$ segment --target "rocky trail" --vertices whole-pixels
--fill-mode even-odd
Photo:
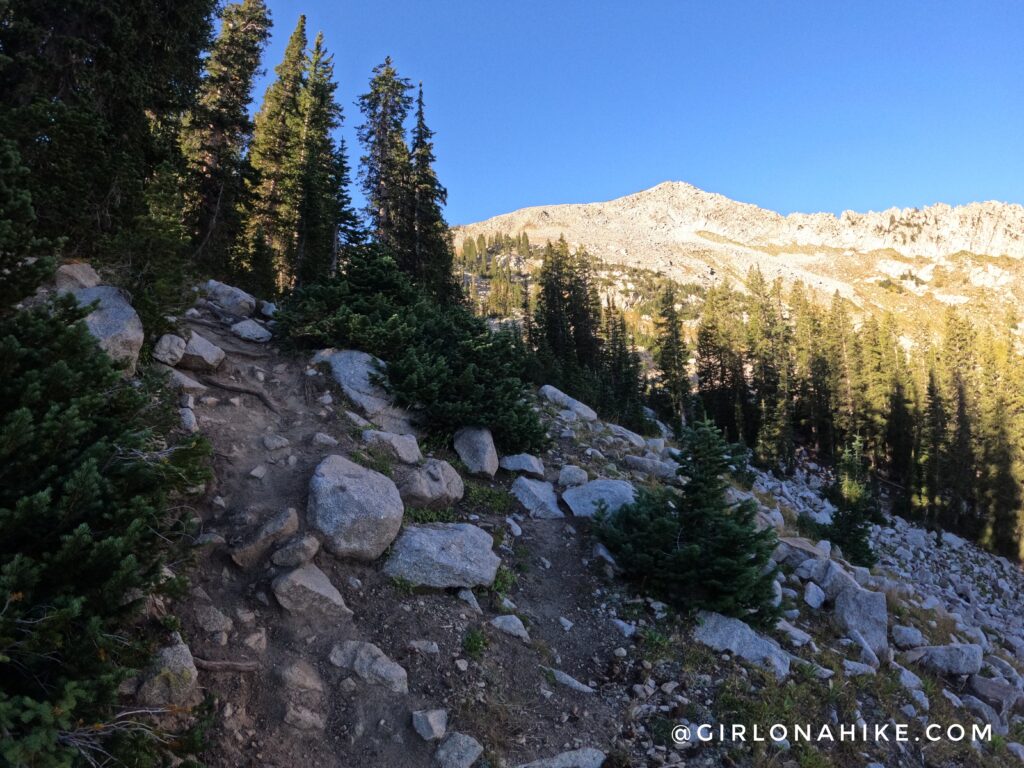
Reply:
[[[172,333],[155,343],[153,357],[179,391],[182,429],[202,432],[212,442],[214,476],[200,495],[194,565],[176,565],[192,586],[177,603],[150,605],[150,615],[165,617],[168,634],[151,667],[123,689],[136,704],[204,723],[208,741],[203,760],[213,766],[391,766],[578,768],[675,765],[858,766],[998,766],[1024,763],[1024,576],[1018,566],[948,534],[940,539],[896,517],[871,532],[879,563],[871,570],[849,564],[836,546],[800,536],[810,521],[828,522],[834,509],[821,493],[829,474],[806,459],[791,479],[756,472],[750,488],[733,487],[732,498],[756,503],[758,524],[778,530],[776,599],[785,617],[768,633],[713,612],[686,617],[620,581],[613,557],[591,536],[590,521],[600,501],[614,511],[646,484],[680,483],[672,441],[638,435],[600,420],[592,409],[552,387],[539,388],[536,405],[552,440],[544,456],[498,456],[488,430],[468,427],[456,433],[452,451],[418,434],[412,415],[394,406],[377,377],[385,365],[360,351],[324,349],[310,359],[282,352],[273,341],[273,307],[212,280]],[[705,743],[695,734],[698,725],[773,724],[861,727],[904,724],[913,729],[990,726],[989,736],[896,742],[874,739],[809,745],[790,732],[752,744],[731,735]],[[133,309],[117,291],[97,292],[93,272],[62,288],[102,299],[88,326],[106,349],[137,354],[142,343]],[[673,739],[677,724],[691,729],[689,738]]]

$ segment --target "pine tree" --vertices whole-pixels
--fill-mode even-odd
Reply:
[[[13,303],[30,294],[52,269],[53,265],[51,245],[35,235],[35,215],[27,185],[28,170],[21,165],[20,158],[14,142],[0,139],[0,316],[7,312]]]
[[[221,13],[221,30],[205,63],[205,72],[196,105],[185,120],[181,141],[186,167],[184,182],[185,198],[185,219],[198,259],[207,270],[220,277],[227,276],[231,251],[241,233],[246,178],[252,174],[245,155],[253,131],[248,112],[254,76],[258,74],[261,54],[269,37],[270,19],[264,0],[243,0],[226,5]]]
[[[660,593],[667,600],[688,609],[704,609],[732,615],[761,626],[772,626],[779,613],[772,605],[774,570],[770,557],[775,545],[775,533],[770,530],[759,531],[755,522],[756,506],[748,500],[731,506],[726,498],[730,453],[721,433],[705,419],[684,430],[680,473],[689,478],[679,494],[669,489],[641,490],[636,502],[598,520],[598,534],[611,550],[627,576]]]
[[[252,211],[247,224],[249,242],[256,242],[254,232],[259,228],[263,241],[273,254],[276,289],[281,290],[290,285],[296,261],[297,235],[300,218],[302,170],[301,156],[302,118],[300,111],[300,97],[304,86],[307,66],[306,51],[306,22],[304,14],[299,19],[287,45],[282,61],[275,69],[276,79],[267,90],[255,121],[250,157],[256,176],[252,193]],[[241,271],[252,270],[252,263],[240,264]]]
[[[654,354],[655,363],[659,369],[658,388],[665,395],[668,406],[668,413],[676,424],[683,424],[689,412],[689,378],[687,370],[688,354],[682,336],[681,322],[677,308],[677,296],[674,286],[670,284],[659,297],[657,327],[658,336]]]
[[[837,470],[837,480],[833,492],[837,506],[832,522],[823,533],[831,542],[841,547],[844,556],[854,564],[871,567],[876,559],[870,545],[869,536],[871,519],[875,515],[874,501],[870,493],[862,442],[858,436],[843,452]]]
[[[369,92],[359,97],[358,102],[364,121],[357,129],[364,153],[361,158],[360,177],[366,202],[366,212],[373,239],[394,254],[399,266],[408,274],[416,274],[412,259],[414,251],[413,207],[411,193],[412,162],[406,141],[404,124],[412,104],[411,83],[398,74],[388,56],[384,62],[373,69]]]
[[[442,212],[447,200],[447,190],[439,183],[434,167],[433,132],[425,125],[423,87],[420,82],[416,104],[416,115],[411,147],[411,176],[413,217],[413,250],[411,261],[414,276],[440,301],[449,301],[458,295],[458,286],[453,277],[452,268],[453,255],[451,235]]]
[[[340,127],[343,118],[341,108],[336,101],[332,57],[324,50],[323,37],[321,32],[316,38],[307,60],[305,77],[298,97],[298,114],[301,125],[298,148],[299,174],[298,182],[299,200],[296,239],[288,270],[298,284],[303,284],[327,278],[336,270],[339,246],[356,242],[359,237],[359,227],[348,190],[349,174],[343,143],[335,142],[332,134]]]

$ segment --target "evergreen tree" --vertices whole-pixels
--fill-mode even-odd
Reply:
[[[27,185],[28,170],[21,165],[20,158],[14,142],[0,139],[0,316],[7,312],[12,304],[30,294],[52,269],[51,245],[35,235],[35,215]]]
[[[391,59],[387,57],[384,62],[373,69],[369,92],[359,97],[358,103],[364,120],[357,130],[365,154],[361,157],[360,176],[367,203],[366,210],[372,236],[380,244],[395,255],[400,268],[408,274],[417,274],[412,260],[415,249],[411,182],[412,161],[406,141],[404,124],[412,104],[411,83],[397,74]]]
[[[0,136],[15,143],[21,165],[31,172],[22,181],[35,209],[37,236],[64,245],[65,254],[82,258],[119,257],[108,238],[133,226],[146,212],[144,190],[157,168],[165,164],[178,165],[177,131],[180,115],[192,107],[199,78],[200,54],[209,44],[214,0],[181,0],[171,3],[132,3],[119,0],[94,0],[70,4],[61,0],[5,0],[0,11]]]
[[[196,105],[186,118],[181,139],[186,168],[183,186],[185,191],[185,219],[198,258],[206,269],[221,277],[228,273],[231,252],[241,232],[246,178],[251,174],[246,155],[252,131],[248,110],[254,78],[257,74],[261,55],[269,36],[269,13],[263,0],[244,0],[226,5],[221,12],[221,29],[207,59]]]
[[[256,229],[261,232],[260,238],[273,255],[276,288],[281,291],[290,284],[296,262],[297,235],[301,214],[302,197],[301,188],[302,176],[301,145],[303,121],[300,111],[300,98],[304,87],[307,67],[306,50],[306,22],[304,14],[299,19],[286,47],[282,61],[275,69],[276,79],[267,90],[255,121],[250,157],[255,174],[251,215],[248,222],[248,242],[257,242]],[[254,269],[250,258],[238,267],[244,272]]]
[[[295,245],[288,271],[300,285],[326,278],[334,272],[337,264],[339,246],[358,241],[359,227],[348,190],[349,174],[343,143],[334,141],[333,134],[340,126],[343,118],[341,108],[336,101],[332,57],[325,52],[322,33],[317,35],[307,60],[305,77],[298,97],[298,115],[301,122],[298,150],[299,168],[298,189],[300,194]]]
[[[682,336],[681,322],[677,308],[677,296],[674,286],[670,284],[658,299],[657,342],[654,352],[654,360],[659,370],[658,387],[667,402],[667,408],[664,413],[672,417],[673,421],[678,424],[684,423],[689,409],[689,378],[687,370],[688,354]]]
[[[875,516],[874,501],[870,493],[862,442],[859,436],[844,450],[837,468],[837,480],[833,492],[837,508],[833,515],[832,523],[826,527],[824,534],[831,542],[841,547],[844,556],[854,564],[871,567],[876,559],[870,545],[869,536],[871,519]]]
[[[458,289],[452,274],[452,246],[451,235],[443,216],[442,210],[447,200],[447,191],[439,182],[433,166],[435,161],[432,138],[434,134],[426,125],[424,114],[423,86],[420,82],[416,104],[416,116],[411,145],[411,166],[413,245],[413,252],[410,259],[413,273],[434,296],[443,301],[457,297]]]
[[[770,530],[759,531],[755,522],[756,505],[748,500],[731,506],[726,498],[730,453],[721,433],[706,419],[684,430],[680,474],[690,478],[679,493],[665,487],[655,490],[642,489],[636,502],[598,519],[598,532],[628,576],[661,594],[665,599],[686,608],[710,610],[736,616],[760,626],[773,626],[779,612],[772,604],[774,572],[770,557],[775,545],[775,533]]]

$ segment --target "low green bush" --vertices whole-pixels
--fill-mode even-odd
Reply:
[[[118,685],[150,659],[140,628],[130,626],[148,594],[171,586],[161,573],[165,560],[182,539],[184,504],[168,505],[169,496],[201,480],[205,443],[197,437],[175,444],[172,438],[177,417],[158,380],[127,381],[88,333],[73,299],[63,298],[53,305],[0,317],[0,763],[7,765],[63,766],[130,755],[132,765],[143,765],[154,744],[144,728],[118,726]]]
[[[338,276],[330,281],[297,289],[284,303],[277,317],[282,330],[300,347],[336,347],[361,349],[387,361],[387,385],[399,404],[417,413],[431,431],[447,435],[464,426],[487,426],[506,451],[538,449],[544,442],[544,430],[526,398],[522,354],[510,333],[492,333],[483,320],[475,317],[461,304],[440,305],[413,284],[384,250],[377,246],[360,246],[347,250]]]
[[[756,506],[752,500],[730,505],[726,497],[731,452],[718,429],[706,420],[684,430],[680,474],[688,478],[681,491],[663,487],[641,489],[635,502],[611,514],[598,515],[597,534],[615,556],[625,575],[664,600],[687,610],[704,609],[742,618],[758,626],[771,626],[780,613],[772,604],[775,571],[770,558],[777,539],[772,529],[760,531],[755,524]]]

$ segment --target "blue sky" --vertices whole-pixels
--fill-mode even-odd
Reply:
[[[353,164],[357,158],[355,97],[365,90],[371,68],[390,53],[401,75],[424,83],[429,123],[435,131],[439,176],[449,190],[449,222],[465,223],[530,205],[606,200],[675,179],[782,212],[864,210],[989,200],[1024,203],[1024,4],[1016,0],[920,0],[835,2],[831,0],[403,0],[268,0],[275,25],[255,97],[260,98],[300,12],[307,14],[310,36],[322,29],[334,59]]]

